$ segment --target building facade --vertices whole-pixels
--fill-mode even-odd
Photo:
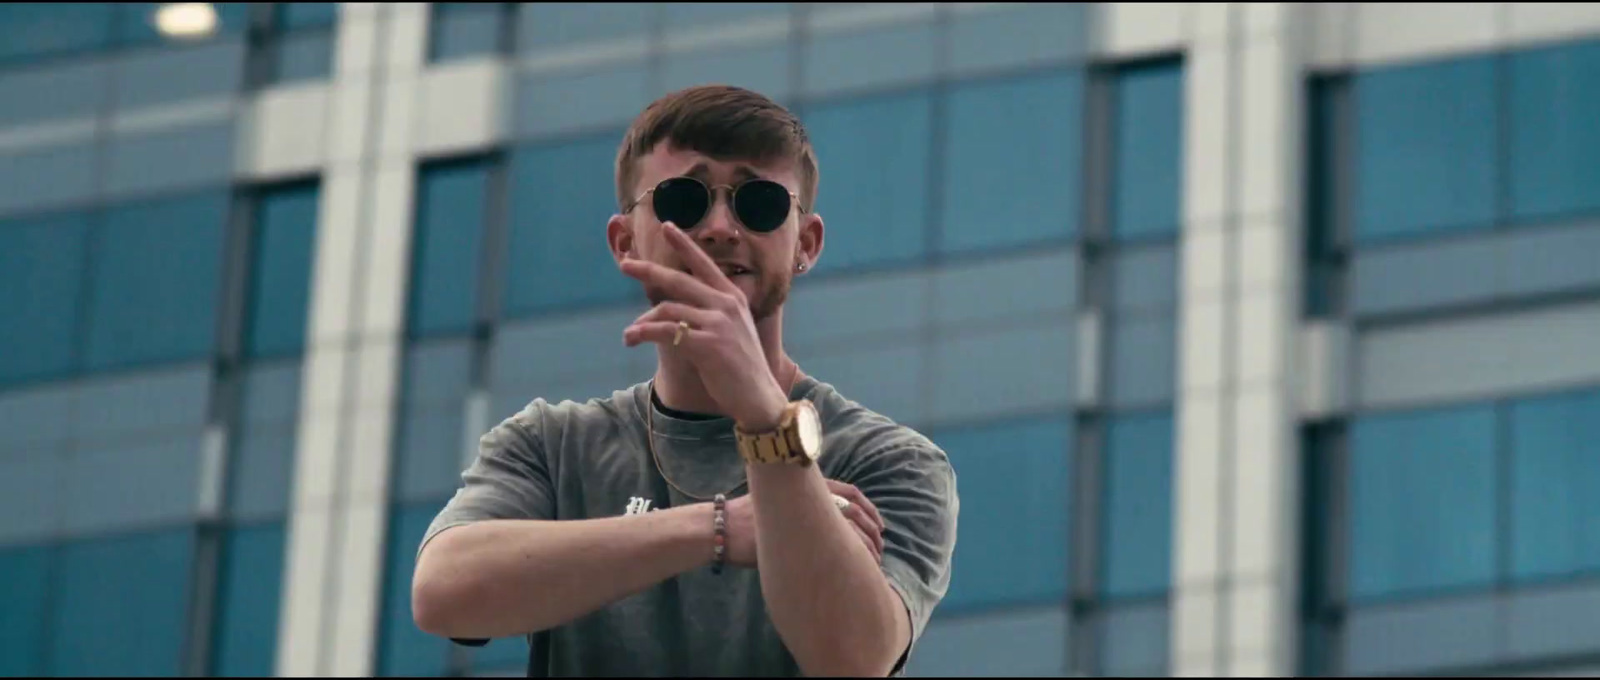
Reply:
[[[617,210],[611,167],[625,125],[654,98],[689,85],[718,81],[760,90],[799,113],[819,153],[826,248],[817,269],[798,280],[785,320],[790,351],[809,373],[936,440],[951,456],[963,502],[952,586],[910,662],[911,675],[1600,674],[1600,476],[1600,90],[1600,9],[1551,3],[1407,4],[261,3],[219,6],[216,36],[179,43],[153,29],[150,4],[0,5],[0,675],[518,675],[527,647],[513,638],[470,650],[421,633],[410,620],[409,585],[417,543],[488,429],[536,397],[589,399],[648,378],[654,351],[623,349],[619,333],[644,304],[604,248],[604,221]]]

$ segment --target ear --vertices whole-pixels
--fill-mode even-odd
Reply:
[[[804,263],[806,272],[813,270],[816,266],[823,250],[825,229],[822,217],[815,213],[808,213],[801,216],[797,244],[797,257]]]
[[[636,244],[630,222],[626,216],[619,214],[615,214],[607,221],[607,241],[614,258],[619,265],[627,259],[640,257],[635,250]]]

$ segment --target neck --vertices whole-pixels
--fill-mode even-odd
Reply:
[[[658,345],[658,367],[654,377],[654,388],[663,405],[678,411],[703,414],[726,415],[708,393],[697,368],[670,346]],[[798,369],[784,352],[782,345],[782,309],[756,324],[756,331],[765,356],[767,369],[786,393],[792,388],[790,378],[798,379]]]

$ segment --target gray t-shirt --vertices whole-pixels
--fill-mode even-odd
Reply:
[[[539,398],[482,437],[477,459],[462,475],[463,485],[431,524],[421,545],[445,529],[488,519],[574,520],[609,517],[697,503],[669,488],[647,449],[646,408],[654,408],[655,450],[672,481],[691,493],[707,498],[737,486],[745,477],[730,420],[673,417],[653,405],[645,382],[605,399],[551,404]],[[756,570],[729,568],[718,577],[706,569],[692,570],[547,632],[548,676],[799,676],[800,670],[769,619]],[[948,586],[959,504],[954,473],[944,452],[927,438],[840,395],[833,387],[808,377],[795,384],[790,397],[810,399],[818,409],[824,429],[823,452],[818,462],[825,477],[855,485],[876,505],[886,524],[882,570],[909,610],[913,647]],[[748,487],[740,486],[729,498],[745,495]]]

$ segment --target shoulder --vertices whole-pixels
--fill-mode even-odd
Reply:
[[[559,448],[565,440],[598,431],[614,431],[617,427],[639,418],[642,383],[627,388],[616,390],[609,396],[589,398],[581,401],[568,399],[558,401],[536,398],[507,418],[485,435],[485,439],[495,438],[504,442],[519,439],[539,448]]]
[[[834,463],[840,473],[859,475],[886,468],[905,468],[923,475],[938,477],[954,477],[947,453],[924,434],[846,397],[831,385],[819,382],[809,396],[817,408],[824,432],[824,456],[836,455],[840,458]]]

